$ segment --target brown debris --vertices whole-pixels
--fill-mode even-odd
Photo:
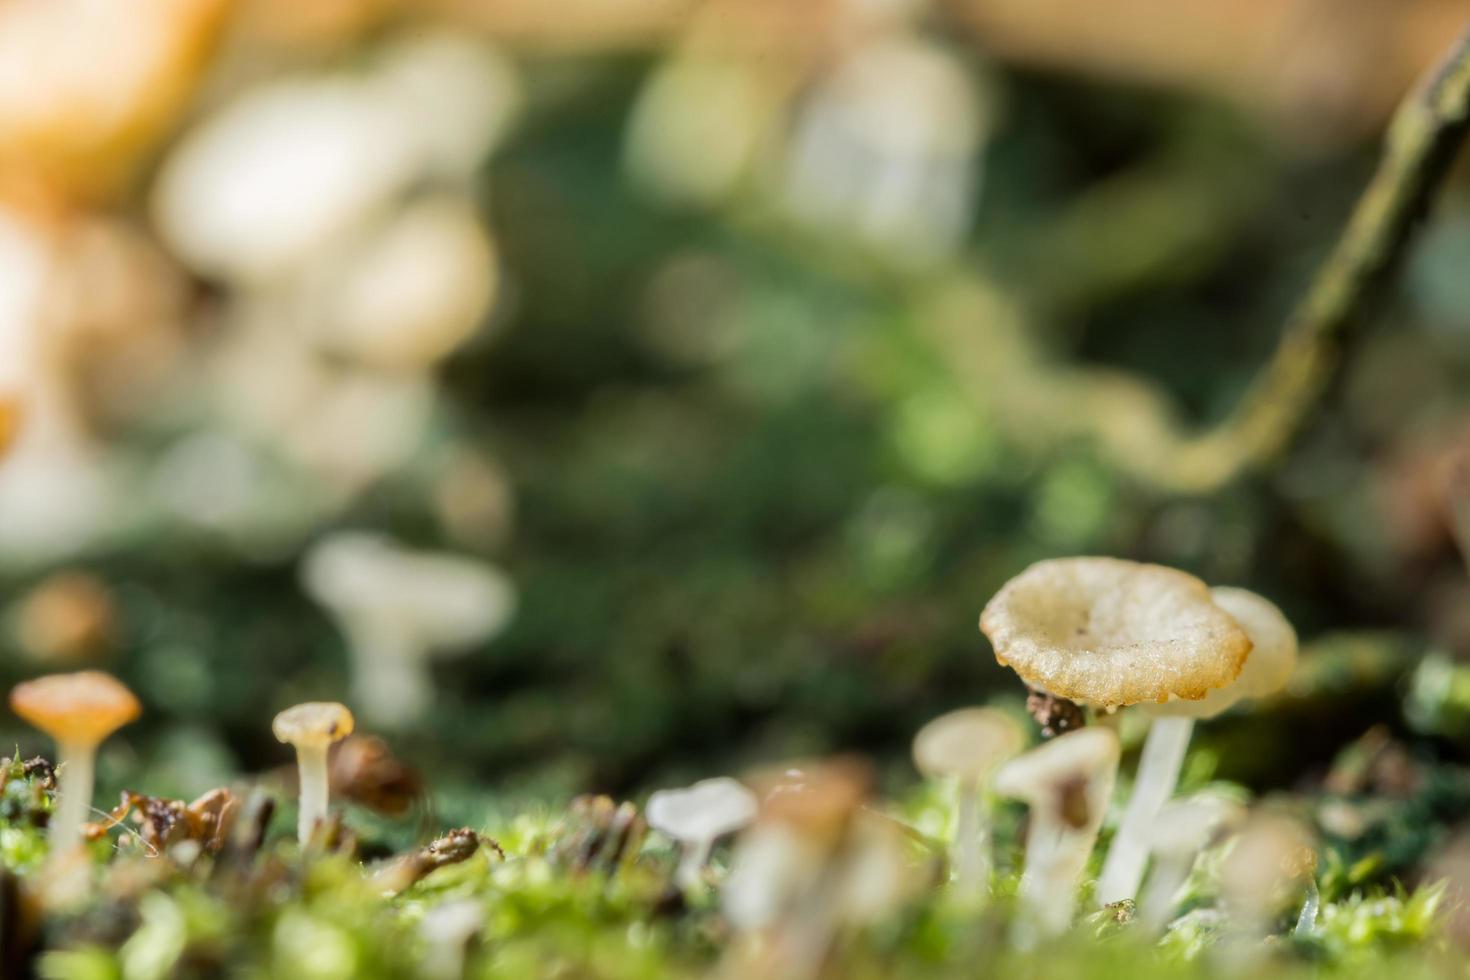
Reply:
[[[335,747],[331,755],[329,777],[332,793],[375,811],[390,816],[398,816],[407,811],[415,802],[424,798],[424,782],[417,771],[394,756],[385,741],[374,736],[352,735]]]
[[[1040,732],[1043,738],[1051,738],[1082,727],[1086,724],[1085,714],[1081,708],[1073,702],[1036,688],[1028,687],[1026,710],[1037,722],[1041,727]]]
[[[504,851],[496,841],[482,838],[470,828],[460,828],[448,832],[423,847],[392,862],[374,875],[374,880],[382,889],[384,894],[397,895],[440,868],[465,861],[478,851],[482,842],[504,859]]]
[[[1329,792],[1346,795],[1369,794],[1401,799],[1415,795],[1422,786],[1424,777],[1422,769],[1403,744],[1394,739],[1385,726],[1374,725],[1338,756],[1324,781],[1324,788]]]
[[[96,840],[129,818],[137,828],[134,833],[150,855],[163,855],[176,843],[190,841],[200,844],[206,853],[217,853],[228,838],[238,806],[238,799],[227,789],[217,787],[189,803],[124,791],[118,804],[103,820],[85,824],[82,833],[87,840]]]

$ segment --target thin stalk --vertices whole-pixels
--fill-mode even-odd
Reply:
[[[1192,858],[1169,857],[1157,860],[1144,888],[1142,897],[1139,903],[1139,914],[1147,930],[1151,933],[1161,932],[1169,921],[1176,896],[1187,880],[1193,864]]]
[[[1194,722],[1190,717],[1161,717],[1154,721],[1145,742],[1137,771],[1133,792],[1121,823],[1107,855],[1097,889],[1097,901],[1102,905],[1134,899],[1141,883],[1150,851],[1150,835],[1159,812],[1175,790]]]
[[[955,832],[951,847],[956,888],[964,897],[981,896],[987,891],[989,878],[989,863],[981,811],[980,790],[977,781],[968,778],[959,783]]]
[[[354,702],[366,718],[384,728],[401,728],[422,716],[433,703],[432,683],[425,661],[425,651],[398,630],[367,626],[348,631],[353,669],[352,685]]]
[[[317,825],[327,817],[329,796],[328,773],[328,746],[322,745],[297,745],[299,781],[298,840],[303,847],[308,844]]]
[[[58,745],[58,800],[49,822],[48,839],[53,855],[70,850],[78,845],[81,837],[81,828],[90,812],[94,785],[94,768],[96,745],[90,743],[62,742]]]
[[[708,860],[713,844],[712,840],[683,843],[680,860],[675,875],[675,880],[679,887],[687,892],[700,887],[702,883],[702,871]]]

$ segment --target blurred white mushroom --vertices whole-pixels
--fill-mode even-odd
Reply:
[[[719,777],[700,781],[684,789],[657,791],[650,797],[645,808],[645,816],[649,826],[673,839],[682,846],[682,854],[674,880],[686,890],[697,886],[713,845],[718,838],[741,829],[754,820],[758,807],[756,796],[739,781],[726,777]]]
[[[1035,928],[1042,936],[1057,935],[1071,926],[1079,881],[1097,838],[1112,789],[1120,750],[1117,736],[1111,729],[1093,726],[1061,735],[1005,764],[997,773],[994,782],[997,793],[1026,801],[1030,812],[1021,895],[1025,929]],[[1023,933],[1020,940],[1026,944],[1036,937]]]
[[[485,924],[486,911],[479,902],[467,899],[443,901],[426,912],[419,926],[419,932],[425,943],[424,958],[420,965],[423,976],[429,980],[463,980],[467,947]]]
[[[1300,896],[1309,881],[1314,883],[1316,856],[1312,837],[1306,826],[1294,817],[1281,813],[1258,811],[1250,816],[1232,844],[1219,869],[1220,895],[1231,928],[1220,948],[1221,957],[1239,968],[1259,957],[1262,947],[1261,940],[1271,933],[1274,919]]]
[[[319,344],[333,353],[372,367],[406,371],[428,368],[458,347],[480,326],[490,308],[496,286],[496,257],[493,245],[469,198],[441,194],[418,199],[366,231],[364,237],[343,251],[317,286],[324,294],[322,316],[313,322]]]
[[[432,703],[434,695],[426,661],[434,653],[461,651],[492,636],[508,622],[515,605],[515,590],[506,575],[488,564],[452,555],[405,550],[384,536],[361,532],[339,532],[321,540],[307,554],[301,567],[304,590],[331,613],[346,637],[353,664],[353,698],[365,717],[384,727],[400,727],[420,717]]]
[[[190,131],[166,160],[154,190],[153,209],[157,228],[176,253],[200,273],[237,283],[264,283],[295,271],[302,260],[350,233],[373,209],[410,182],[418,159],[418,147],[402,133],[400,114],[367,86],[346,77],[331,76],[277,81],[246,93]]]
[[[1154,717],[1139,763],[1133,792],[1099,878],[1098,899],[1102,904],[1135,898],[1148,860],[1152,827],[1159,810],[1174,791],[1195,720],[1212,718],[1245,698],[1259,698],[1280,690],[1290,677],[1296,661],[1298,643],[1295,631],[1278,608],[1267,599],[1241,588],[1217,587],[1211,590],[1210,599],[1237,622],[1252,642],[1251,650],[1237,678],[1227,685],[1209,690],[1201,700],[1172,699],[1160,705],[1142,705],[1139,709]]]
[[[274,81],[246,92],[188,133],[165,162],[154,189],[152,205],[157,227],[178,255],[199,272],[237,284],[263,285],[292,276],[305,261],[347,241],[373,213],[418,181],[468,178],[502,133],[518,99],[513,72],[503,58],[479,40],[441,32],[414,32],[390,43],[359,73],[327,73]]]
[[[507,132],[521,105],[520,79],[510,59],[479,36],[439,26],[405,31],[376,51],[369,82],[387,103],[397,108],[403,130],[412,135],[418,147],[420,173],[430,178],[455,181],[469,178]]]
[[[803,978],[817,975],[839,930],[869,924],[889,914],[910,894],[920,876],[905,850],[906,841],[896,822],[862,806],[869,778],[866,768],[852,760],[839,759],[787,772],[767,782],[758,822],[741,838],[720,897],[731,925],[757,942],[730,946],[731,975]]]
[[[979,150],[987,129],[987,110],[979,96],[977,82],[951,54],[914,36],[883,36],[851,52],[806,97],[797,119],[786,166],[785,197],[789,208],[804,221],[857,234],[904,264],[922,265],[952,252],[968,230],[979,179]]]
[[[1145,928],[1152,932],[1160,932],[1169,921],[1177,894],[1186,881],[1199,855],[1211,842],[1244,819],[1244,807],[1220,797],[1201,795],[1188,800],[1170,803],[1161,808],[1151,834],[1154,864],[1139,903],[1139,915]]]
[[[1025,736],[1018,723],[1003,712],[987,708],[967,708],[945,714],[927,723],[915,737],[912,749],[915,766],[926,776],[932,778],[953,778],[957,784],[957,799],[950,862],[958,890],[964,895],[983,895],[988,886],[990,869],[987,817],[982,811],[984,786],[996,768],[1024,748]]]

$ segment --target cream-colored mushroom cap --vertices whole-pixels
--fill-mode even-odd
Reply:
[[[1295,667],[1299,642],[1294,629],[1278,607],[1260,595],[1241,588],[1216,587],[1211,590],[1213,601],[1240,625],[1252,642],[1252,648],[1237,679],[1225,687],[1209,691],[1203,700],[1195,701],[1175,701],[1145,708],[1149,713],[1207,719],[1218,715],[1242,699],[1263,697],[1275,693],[1285,686]]]
[[[1198,700],[1237,678],[1251,649],[1251,638],[1231,616],[1213,602],[1208,586],[1189,574],[1161,566],[1101,557],[1042,560],[1008,582],[985,607],[979,624],[993,644],[998,662],[1011,667],[1030,685],[1075,702],[1108,707],[1177,699]]]
[[[98,671],[50,675],[18,684],[10,693],[10,707],[21,718],[61,743],[98,744],[120,727],[136,719],[141,713],[141,705],[129,689],[109,674]]]
[[[278,741],[295,746],[316,746],[329,745],[352,733],[355,722],[350,711],[345,705],[335,702],[306,702],[282,711],[273,719],[272,730]]]
[[[916,767],[927,777],[959,776],[963,779],[983,780],[1000,764],[1023,749],[1026,739],[1020,725],[1007,714],[992,708],[967,708],[950,712],[934,719],[920,729],[913,742],[912,751]]]
[[[1056,791],[1057,787],[1099,772],[1110,771],[1116,766],[1120,753],[1120,745],[1117,734],[1111,728],[1087,727],[1059,736],[1031,751],[1008,762],[997,771],[993,785],[997,792],[1008,797],[1033,801],[1045,798]]]

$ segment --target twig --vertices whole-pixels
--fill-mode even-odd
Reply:
[[[1383,159],[1338,242],[1289,320],[1274,356],[1233,414],[1217,428],[1186,441],[1161,481],[1187,491],[1209,490],[1278,455],[1287,445],[1329,383],[1352,333],[1360,326],[1375,288],[1393,273],[1451,167],[1470,126],[1470,35],[1469,31],[1401,105],[1390,126]]]

